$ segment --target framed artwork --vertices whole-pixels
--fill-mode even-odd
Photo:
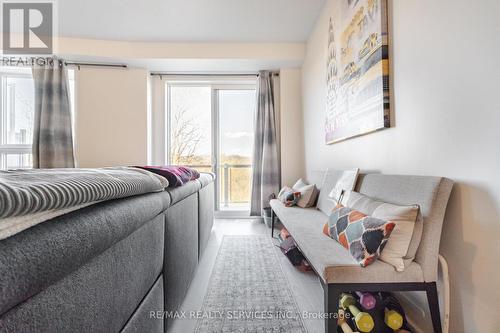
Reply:
[[[330,144],[354,137],[390,127],[389,55],[388,48],[387,0],[340,0],[334,17],[330,19],[328,30],[327,87],[327,110],[325,135],[326,143]]]

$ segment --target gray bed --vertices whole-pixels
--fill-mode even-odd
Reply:
[[[168,321],[161,319],[162,311],[175,311],[180,307],[196,269],[199,260],[207,243],[213,223],[214,176],[203,173],[200,178],[181,187],[160,192],[103,202],[74,211],[37,225],[0,242],[0,332],[167,332]]]

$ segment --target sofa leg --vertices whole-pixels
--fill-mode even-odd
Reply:
[[[324,300],[325,322],[325,333],[337,333],[338,319],[338,313],[339,301],[341,290],[336,286],[331,284],[327,284],[323,286],[324,288]]]
[[[436,282],[426,283],[426,290],[427,298],[431,315],[432,322],[434,331],[434,333],[442,333],[441,319],[440,314],[439,303]]]
[[[271,209],[271,237],[274,238],[274,230],[275,224],[274,219],[275,221],[274,212],[272,208]]]

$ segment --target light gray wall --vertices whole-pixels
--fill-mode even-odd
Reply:
[[[328,19],[333,15],[334,0],[328,0],[308,43],[306,59],[303,68],[303,111],[306,170],[308,174],[317,169],[358,167],[365,171],[402,174],[437,175],[452,178],[458,183],[453,191],[444,227],[441,251],[449,262],[451,275],[451,333],[467,332],[476,333],[498,332],[500,321],[499,311],[500,289],[500,90],[500,2],[493,0],[472,1],[460,0],[407,0],[389,1],[390,7],[392,41],[393,109],[395,113],[395,127],[387,130],[328,146],[324,142],[326,55]],[[430,332],[429,326],[423,325],[423,332]]]

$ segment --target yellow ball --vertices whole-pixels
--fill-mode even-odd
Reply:
[[[397,312],[393,310],[390,310],[385,312],[385,322],[387,326],[394,330],[400,329],[403,325],[403,317]]]
[[[372,317],[368,313],[362,312],[355,317],[355,321],[358,328],[361,332],[370,332],[373,330],[374,326],[374,322]]]

